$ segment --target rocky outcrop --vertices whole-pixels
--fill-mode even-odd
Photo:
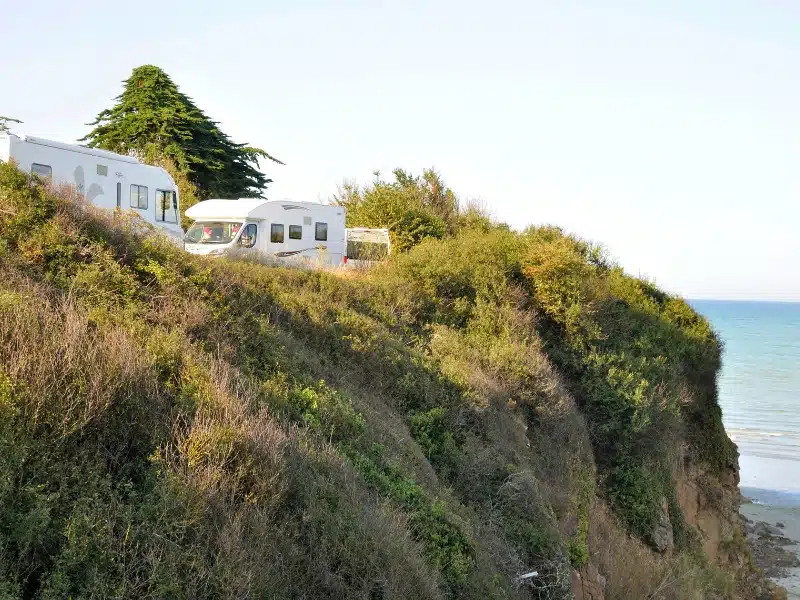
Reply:
[[[672,550],[674,546],[673,527],[669,515],[667,500],[663,497],[659,518],[651,534],[651,541],[658,552],[664,553]]]
[[[742,498],[738,488],[739,478],[738,464],[733,464],[721,475],[715,475],[690,463],[684,458],[682,471],[677,474],[675,483],[677,499],[686,524],[697,533],[704,552],[711,562],[734,573],[738,582],[739,596],[743,600],[786,600],[787,590],[770,581],[754,559],[753,539],[766,530],[762,527],[746,530],[746,521],[738,514]]]
[[[575,600],[605,600],[606,579],[601,575],[596,566],[590,563],[580,570],[573,570],[572,579],[572,592]]]
[[[798,545],[800,542],[785,537],[779,526],[773,526],[765,522],[754,522],[745,517],[741,517],[747,540],[752,550],[752,557],[757,567],[761,568],[768,577],[776,578],[785,577],[789,568],[800,567],[800,560],[795,552],[786,549],[787,546]]]
[[[720,551],[723,544],[732,542],[735,536],[736,529],[739,525],[737,492],[724,488],[711,477],[697,472],[685,473],[676,480],[677,499],[687,525],[695,529],[699,535],[700,542],[705,553],[712,562],[722,565],[729,565],[731,557]]]
[[[722,473],[713,473],[703,467],[693,464],[689,456],[685,455],[682,461],[682,468],[677,474],[675,480],[676,497],[685,521],[688,526],[696,531],[703,550],[711,562],[723,567],[738,568],[748,561],[746,544],[736,543],[743,538],[742,525],[739,516],[739,508],[741,497],[738,487],[739,479],[738,463],[734,462]]]

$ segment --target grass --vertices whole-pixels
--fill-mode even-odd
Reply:
[[[720,347],[708,324],[684,303],[608,264],[598,250],[549,227],[518,234],[484,223],[442,240],[427,240],[368,270],[301,269],[242,260],[211,260],[188,255],[124,214],[111,215],[84,205],[67,189],[53,190],[8,165],[0,165],[0,469],[0,535],[0,598],[126,597],[147,598],[562,598],[569,592],[571,570],[597,560],[597,507],[608,503],[615,513],[608,530],[647,539],[662,497],[674,503],[669,469],[678,445],[687,440],[699,462],[719,471],[736,458],[722,427],[714,389]],[[687,558],[669,563],[680,581],[706,581],[709,571]],[[632,574],[643,593],[676,588],[670,580]],[[534,569],[541,575],[526,587],[514,584],[517,576]],[[606,573],[622,573],[609,558]]]

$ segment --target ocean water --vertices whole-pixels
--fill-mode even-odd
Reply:
[[[729,436],[739,447],[741,488],[763,496],[768,492],[784,492],[783,499],[800,495],[800,303],[741,302],[725,301],[691,301],[692,306],[709,320],[724,342],[723,365],[719,381],[719,399],[723,412],[723,421]]]

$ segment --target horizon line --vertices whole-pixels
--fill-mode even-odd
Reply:
[[[800,304],[800,299],[792,300],[770,299],[760,299],[752,298],[754,299],[740,298],[713,298],[709,297],[699,298],[692,298],[687,296],[683,296],[686,301],[714,302],[729,302],[752,303],[790,304]]]

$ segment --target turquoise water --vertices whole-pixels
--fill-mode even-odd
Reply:
[[[692,306],[709,320],[724,342],[723,366],[719,382],[719,398],[727,433],[739,447],[741,487],[800,494],[800,303],[739,302],[723,301],[691,301]]]

